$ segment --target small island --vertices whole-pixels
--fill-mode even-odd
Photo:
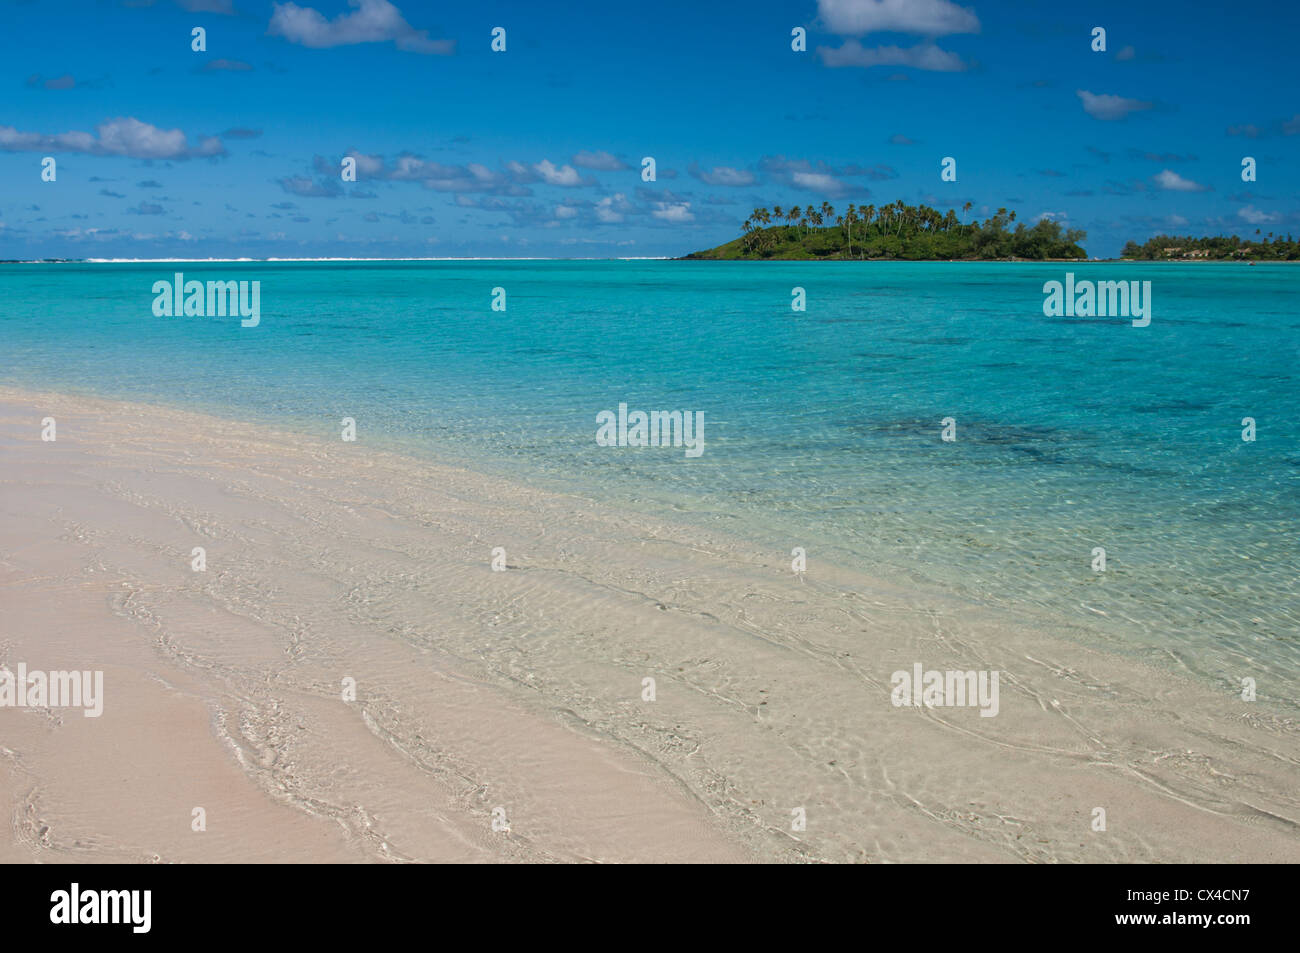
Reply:
[[[1154,237],[1140,245],[1133,241],[1127,242],[1121,253],[1122,259],[1143,260],[1191,261],[1294,261],[1300,259],[1300,243],[1293,240],[1289,233],[1284,239],[1271,233],[1255,240],[1243,240],[1236,236],[1182,237],[1162,235]],[[1258,228],[1255,235],[1261,236]]]
[[[961,217],[951,208],[945,214],[925,205],[912,207],[900,201],[882,206],[849,204],[840,215],[828,201],[819,206],[758,208],[743,222],[743,236],[717,247],[683,256],[688,260],[1074,260],[1088,258],[1080,243],[1087,238],[1083,230],[1063,229],[1059,223],[1045,218],[1028,227],[1022,222],[1016,223],[1016,212],[1002,208],[982,222],[967,219],[972,203],[964,204]]]

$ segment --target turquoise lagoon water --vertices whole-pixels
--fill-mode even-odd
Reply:
[[[769,544],[785,561],[793,545],[885,578],[917,581],[1037,617],[1045,624],[1211,678],[1231,693],[1245,675],[1257,678],[1261,695],[1292,705],[1300,682],[1300,373],[1300,269],[1281,265],[619,262],[478,261],[422,262],[33,264],[0,266],[0,382],[183,405],[337,436],[340,417],[355,417],[363,439],[497,471],[638,510],[666,511]],[[596,446],[596,415],[623,402],[634,409],[703,411],[705,453],[695,460],[674,448],[616,449]],[[246,330],[233,318],[154,317],[152,285],[179,270],[190,280],[260,280],[262,323]],[[1140,329],[1124,318],[1044,317],[1042,284],[1068,272],[1080,279],[1152,281],[1152,322]],[[1092,548],[1107,549],[1107,573],[1092,571]],[[807,289],[807,312],[790,309],[794,286]],[[493,287],[507,289],[507,311],[490,310]],[[1241,440],[1243,416],[1257,419],[1257,441]],[[945,416],[957,421],[957,441],[939,439]]]

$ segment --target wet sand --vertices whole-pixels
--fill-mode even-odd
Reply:
[[[808,572],[795,575],[788,555],[719,533],[353,443],[328,441],[180,410],[2,388],[0,401],[0,665],[104,671],[104,715],[86,719],[79,710],[0,708],[0,792],[12,824],[0,850],[2,862],[396,861],[1300,862],[1300,727],[1292,716],[1132,659],[1085,647],[1079,632],[961,602],[942,592],[901,589],[819,559],[815,540],[791,540],[808,549]],[[924,668],[1000,671],[999,711],[893,706],[890,674]],[[58,441],[41,441],[41,420],[56,417]],[[206,549],[206,572],[191,569],[193,547]],[[493,548],[504,547],[506,571],[491,571]],[[1106,811],[1106,830],[1093,831],[1094,809]],[[806,830],[791,829],[795,808],[806,814]],[[356,701],[343,699],[345,679],[355,679]],[[643,679],[655,679],[655,699],[643,698]],[[191,829],[200,806],[207,830]]]

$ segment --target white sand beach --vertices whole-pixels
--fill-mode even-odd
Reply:
[[[1300,726],[1288,714],[1121,655],[1089,648],[1067,632],[932,592],[893,587],[822,559],[809,539],[807,573],[792,572],[789,551],[762,551],[741,539],[354,443],[332,442],[175,409],[0,388],[0,661],[7,669],[103,671],[103,715],[90,719],[74,708],[0,707],[0,793],[11,826],[0,847],[3,862],[1300,862]],[[1002,691],[996,718],[972,708],[895,707],[889,677],[918,663],[931,670],[997,670]],[[44,417],[57,419],[57,441],[41,441]],[[493,548],[504,547],[507,570],[491,570]],[[206,571],[191,569],[193,547],[206,550]],[[192,830],[194,808],[203,808],[206,830]],[[355,679],[356,701],[343,700],[345,679]]]

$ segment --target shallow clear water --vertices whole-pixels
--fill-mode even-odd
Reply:
[[[1297,423],[1300,270],[1283,265],[589,262],[474,262],[0,265],[0,381],[175,403],[337,436],[341,417],[355,417],[361,439],[501,471],[635,509],[668,510],[789,550],[804,545],[810,562],[843,561],[881,577],[918,579],[970,598],[1015,608],[1114,648],[1139,652],[1218,681],[1226,692],[1253,676],[1263,697],[1295,700],[1300,659],[1300,433]],[[1152,281],[1152,325],[1137,329],[1125,318],[1045,318],[1042,285],[1068,271],[1083,279]],[[154,317],[152,285],[179,270],[190,280],[260,280],[262,324],[243,330],[237,318]],[[624,401],[630,409],[703,411],[705,453],[689,460],[681,448],[608,448],[596,445],[596,415]],[[795,285],[807,289],[807,312],[790,310]],[[1257,419],[1257,441],[1242,441],[1242,417]],[[491,311],[492,288],[506,288],[508,309]],[[1107,550],[1107,572],[1092,571],[1094,546]],[[956,419],[956,441],[939,439],[944,417]]]

